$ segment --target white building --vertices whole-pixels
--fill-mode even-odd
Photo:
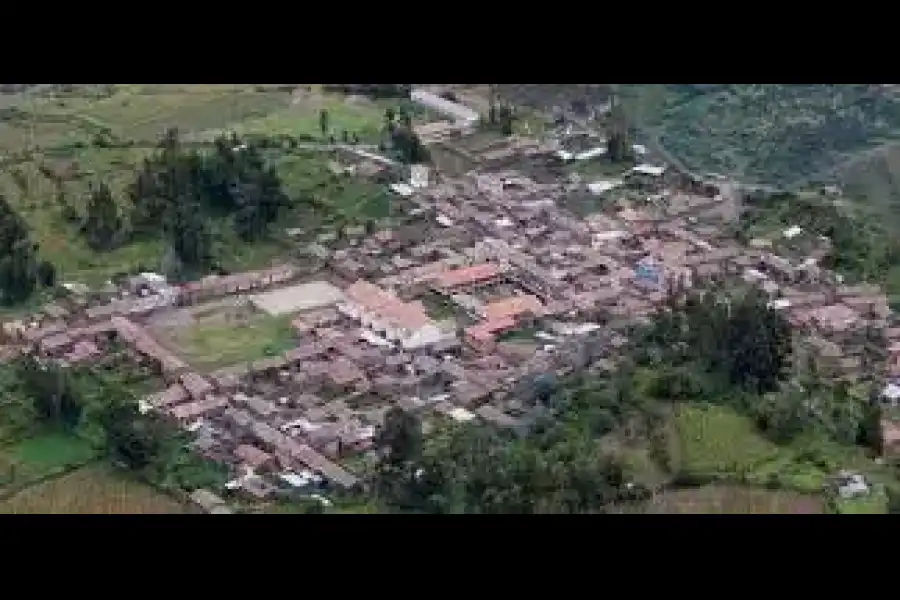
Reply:
[[[338,309],[342,314],[360,322],[362,326],[371,330],[385,339],[400,345],[405,349],[416,349],[435,344],[455,335],[451,332],[444,332],[428,315],[420,302],[404,302],[392,294],[371,283],[361,280],[352,285],[345,291],[346,301],[339,304]]]
[[[467,106],[446,99],[421,89],[414,89],[411,93],[410,98],[412,101],[441,114],[460,124],[474,124],[479,120],[479,116],[477,112]]]

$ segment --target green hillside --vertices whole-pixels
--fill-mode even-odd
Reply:
[[[735,176],[743,180],[788,185],[810,181],[831,181],[841,166],[862,153],[873,153],[880,145],[897,140],[900,135],[900,99],[892,88],[876,84],[634,84],[617,86],[624,102],[638,126],[659,140],[665,148],[692,170]]]

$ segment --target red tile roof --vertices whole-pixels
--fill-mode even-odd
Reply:
[[[500,272],[497,265],[489,263],[480,264],[444,272],[439,275],[435,280],[435,286],[445,289],[485,282],[495,278]]]

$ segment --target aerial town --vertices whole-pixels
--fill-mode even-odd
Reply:
[[[396,404],[421,415],[426,426],[444,420],[481,422],[501,429],[524,430],[541,410],[524,402],[516,390],[537,376],[583,369],[612,370],[629,324],[647,317],[663,302],[671,284],[689,286],[701,280],[734,278],[759,287],[804,335],[804,342],[832,365],[834,377],[852,377],[860,365],[860,331],[874,326],[884,330],[891,347],[890,376],[900,378],[900,326],[893,325],[886,296],[875,286],[847,286],[816,264],[826,243],[787,223],[777,239],[755,239],[741,247],[725,228],[741,207],[734,191],[716,181],[694,181],[636,146],[640,162],[620,178],[557,176],[549,165],[574,163],[603,152],[602,143],[532,140],[518,134],[462,151],[470,168],[454,173],[416,166],[394,185],[394,212],[405,215],[404,221],[370,231],[360,228],[322,235],[304,250],[310,259],[302,266],[284,263],[263,271],[205,278],[182,286],[169,283],[157,273],[141,273],[99,299],[71,286],[71,294],[27,318],[2,323],[1,352],[7,357],[35,348],[41,356],[72,363],[96,360],[114,342],[130,346],[136,360],[153,366],[167,386],[141,399],[141,410],[159,412],[191,434],[196,450],[232,468],[230,488],[262,502],[280,487],[353,488],[387,410]],[[293,348],[261,360],[214,369],[197,369],[167,341],[167,330],[214,313],[289,316],[294,335]],[[475,110],[419,89],[411,99],[446,117],[420,126],[419,136],[429,143],[463,145],[480,118]],[[334,168],[369,174],[397,168],[374,153],[354,152]],[[217,494],[201,489],[195,498],[212,512],[228,510]],[[885,420],[881,424],[887,446],[900,445],[900,424]],[[900,402],[900,387],[887,381],[885,402]]]

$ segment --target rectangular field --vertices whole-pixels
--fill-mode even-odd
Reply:
[[[117,137],[136,140],[154,140],[165,129],[174,127],[186,133],[197,133],[205,130],[224,128],[233,123],[259,118],[290,104],[290,94],[286,92],[265,90],[259,91],[250,86],[239,87],[228,85],[191,85],[173,89],[148,90],[148,86],[124,86],[110,98],[70,101],[67,110],[84,118],[89,118],[109,128]]]
[[[199,318],[193,324],[155,328],[154,333],[160,341],[175,351],[194,367],[202,371],[209,371],[224,367],[245,363],[271,356],[277,356],[295,345],[294,333],[290,325],[290,317],[274,317],[263,314],[249,314],[233,309],[224,309],[220,312]]]
[[[0,475],[0,490],[11,487],[18,488],[25,486],[34,481],[64,471],[69,468],[85,464],[95,458],[96,452],[89,442],[78,437],[60,432],[39,433],[0,450],[0,461],[3,471]]]
[[[679,490],[662,493],[654,500],[643,507],[642,512],[661,514],[820,514],[824,512],[824,506],[821,499],[811,495],[736,486],[705,486],[700,488]]]
[[[80,469],[62,477],[25,489],[0,503],[0,514],[178,514],[187,512],[185,507],[175,500],[106,467],[94,466]]]

